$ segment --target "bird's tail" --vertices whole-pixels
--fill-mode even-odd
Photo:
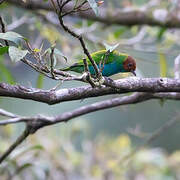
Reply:
[[[78,67],[78,63],[75,63],[69,67],[63,68],[59,70],[63,71],[71,71],[73,68]]]
[[[60,69],[62,71],[70,71],[70,67],[68,67]]]

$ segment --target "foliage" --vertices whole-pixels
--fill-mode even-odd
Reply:
[[[75,124],[71,126],[69,133],[65,135],[63,132],[68,131],[59,127],[51,129],[51,133],[47,137],[46,135],[49,129],[41,132],[29,139],[22,147],[15,151],[13,153],[4,164],[0,168],[0,177],[6,179],[9,177],[14,177],[18,179],[30,178],[31,179],[69,179],[78,178],[79,180],[84,179],[103,179],[108,178],[129,180],[133,178],[134,179],[141,177],[145,179],[157,179],[168,180],[170,179],[175,180],[175,177],[180,177],[180,151],[176,151],[169,154],[159,148],[152,148],[148,147],[141,149],[133,156],[126,158],[126,156],[134,150],[134,146],[130,138],[127,134],[121,134],[116,137],[109,137],[105,135],[98,136],[93,142],[85,136],[87,128],[81,123]],[[78,142],[79,137],[81,137],[80,146],[77,146],[75,142]],[[5,141],[1,140],[1,147],[5,145]],[[56,131],[62,133],[52,133],[53,129]],[[32,147],[31,143],[38,144]]]
[[[180,178],[180,150],[169,153],[160,148],[145,147],[137,151],[133,156],[127,157],[136,147],[130,138],[127,134],[121,134],[117,137],[109,137],[107,134],[99,135],[93,140],[86,137],[88,133],[87,125],[80,126],[80,128],[77,123],[72,125],[71,130],[57,127],[45,129],[27,140],[27,142],[13,152],[3,164],[0,168],[0,179],[89,179],[120,179],[124,180],[137,179],[153,179],[172,180]],[[179,40],[179,29],[167,29],[162,22],[167,19],[167,10],[174,17],[178,11],[175,1],[152,1],[158,4],[150,4],[148,0],[134,1],[129,0],[113,1],[102,1],[88,0],[87,2],[93,10],[96,15],[94,20],[82,19],[71,16],[64,18],[66,22],[65,24],[76,33],[78,37],[83,37],[87,45],[89,51],[92,52],[105,48],[110,51],[117,50],[127,53],[137,58],[138,76],[173,77],[173,59],[179,52],[180,45]],[[0,33],[0,81],[15,84],[15,78],[11,71],[13,69],[22,71],[23,77],[19,81],[23,80],[32,82],[34,79],[34,71],[30,71],[30,77],[24,70],[23,62],[31,67],[38,72],[37,81],[31,86],[39,88],[45,87],[44,85],[45,76],[50,77],[58,82],[65,79],[56,79],[53,70],[55,68],[59,69],[63,66],[67,66],[74,63],[78,58],[84,58],[82,48],[77,40],[68,35],[59,25],[58,20],[52,12],[48,12],[44,10],[28,12],[18,9],[14,11],[14,6],[4,5],[0,9],[4,17],[7,31]],[[96,18],[100,19],[101,6],[108,9],[109,17],[114,8],[123,8],[125,12],[140,10],[144,12],[148,11],[149,17],[161,22],[160,27],[112,25],[115,19],[113,19],[112,24],[108,22],[100,23],[96,22]],[[0,133],[0,153],[2,154],[9,146],[11,137],[19,135],[12,126],[5,126]],[[82,1],[76,0],[73,10],[76,12],[76,5]],[[26,20],[21,25],[19,20],[24,16]],[[161,99],[159,104],[164,105],[165,100]],[[29,107],[28,111],[33,114],[34,112]],[[45,0],[41,3],[48,4],[48,0]],[[45,84],[50,89],[52,84]],[[13,17],[11,25],[9,17]],[[69,74],[64,75],[68,80]],[[24,0],[20,4],[29,2]],[[67,85],[72,87],[74,83]],[[38,103],[38,111],[41,105]]]

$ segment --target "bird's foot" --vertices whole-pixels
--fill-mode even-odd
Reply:
[[[100,77],[96,79],[96,78],[91,76],[89,72],[85,72],[82,74],[82,78],[85,82],[89,83],[92,87],[102,87],[103,83],[104,85],[105,80],[103,76]]]

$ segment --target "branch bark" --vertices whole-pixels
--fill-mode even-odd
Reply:
[[[99,102],[84,106],[83,106],[72,111],[63,113],[57,116],[51,117],[44,116],[40,115],[33,117],[24,117],[18,116],[18,118],[15,116],[10,119],[0,121],[0,125],[4,125],[23,122],[26,123],[26,128],[22,135],[15,141],[1,157],[0,155],[0,163],[2,163],[5,158],[20,144],[31,134],[35,133],[36,131],[45,126],[52,125],[57,123],[66,122],[76,117],[86,114],[104,109],[111,108],[122,105],[133,104],[145,101],[152,99],[159,99],[159,97],[157,96],[153,94],[147,93],[134,93],[134,94],[127,96],[112,99]],[[12,117],[13,115],[9,112],[3,112],[8,117],[10,113]],[[163,97],[161,96],[160,96],[161,99]]]
[[[28,99],[49,104],[51,105],[67,101],[79,100],[87,98],[115,94],[121,94],[131,92],[142,92],[155,93],[153,97],[161,98],[165,98],[177,100],[180,100],[180,79],[160,78],[136,78],[132,77],[134,78],[129,78],[121,79],[114,81],[105,80],[105,86],[98,88],[93,88],[90,86],[83,86],[74,88],[54,90],[45,90],[32,88],[28,88],[18,85],[11,85],[4,83],[0,83],[0,96],[17,98],[24,99]]]
[[[14,143],[0,156],[0,164],[4,161],[11,152],[19,145],[29,136],[30,132],[28,128],[29,127],[27,127],[22,134],[23,135],[20,135]]]
[[[153,12],[151,12],[139,10],[123,11],[119,9],[113,9],[111,12],[104,8],[100,8],[101,14],[101,16],[96,16],[91,10],[87,12],[82,12],[84,11],[75,14],[71,14],[71,16],[74,16],[99,22],[109,25],[115,24],[120,25],[132,26],[133,25],[140,25],[159,26],[171,28],[180,27],[180,19],[175,17],[173,14],[170,13],[166,16],[169,18],[166,18],[164,22],[155,18],[152,16]],[[7,0],[9,3],[19,7],[31,10],[42,10],[53,11],[53,9],[50,5],[50,3],[45,3],[40,0],[30,0],[25,3],[23,1],[15,0]],[[72,9],[71,5],[64,7],[64,12],[68,12]]]

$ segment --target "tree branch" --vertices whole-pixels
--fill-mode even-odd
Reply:
[[[44,116],[40,115],[33,117],[18,117],[20,118],[15,117],[11,119],[0,121],[0,125],[5,125],[15,123],[25,122],[27,124],[27,128],[26,129],[21,136],[17,139],[15,143],[13,143],[10,147],[0,158],[0,163],[21,143],[26,139],[29,134],[33,134],[34,133],[39,129],[45,126],[52,125],[57,123],[66,122],[76,117],[86,114],[104,109],[111,108],[122,105],[133,104],[145,101],[152,99],[156,99],[159,97],[152,95],[154,94],[146,93],[134,93],[134,94],[127,96],[112,99],[99,102],[89,105],[83,106],[72,111],[63,113],[57,116],[51,117]]]
[[[2,17],[0,15],[0,19],[1,29],[2,33],[5,33],[6,31],[4,22]],[[6,46],[9,46],[8,41],[6,40],[4,40]]]
[[[27,127],[26,129],[21,136],[17,139],[15,143],[13,143],[10,147],[0,158],[0,163],[21,143],[31,134],[35,133],[37,130],[45,126],[52,125],[57,123],[66,122],[76,117],[104,109],[112,108],[118,106],[122,105],[133,104],[145,101],[152,99],[160,99],[163,97],[162,94],[158,97],[158,94],[156,95],[149,93],[134,93],[134,94],[127,96],[116,98],[95,103],[89,105],[83,106],[72,111],[63,113],[57,116],[51,117],[44,116],[40,115],[33,117],[22,117],[18,116],[18,117],[13,115],[9,112],[3,111],[1,109],[1,114],[5,114],[8,116],[12,117],[11,119],[3,120],[0,121],[0,125],[5,125],[15,123],[19,123],[23,122],[26,123]],[[179,94],[179,99],[180,97],[180,92]]]
[[[21,134],[14,143],[0,156],[0,165],[4,160],[5,159],[6,159],[9,154],[19,145],[28,137],[30,133],[29,128],[28,126],[27,126],[23,133],[22,132],[22,136]]]
[[[101,79],[102,76],[95,61],[92,58],[85,44],[83,37],[72,30],[67,26],[64,24],[62,12],[64,11],[65,4],[66,6],[70,0],[65,1],[65,2],[61,4],[63,5],[59,5],[58,3],[59,9],[58,11],[56,7],[55,8],[54,2],[55,1],[51,0],[52,3],[55,11],[58,16],[59,22],[63,29],[68,33],[77,39],[78,39],[81,45],[84,52],[84,53],[90,61],[95,71],[96,75],[98,79]],[[74,7],[72,7],[71,11],[73,11]],[[85,61],[87,61],[86,58]]]
[[[54,90],[45,90],[32,88],[28,88],[18,85],[11,85],[4,83],[0,83],[0,96],[9,97],[13,97],[23,99],[29,99],[40,102],[46,103],[51,105],[67,101],[79,100],[87,98],[113,94],[121,94],[129,92],[140,92],[157,93],[161,94],[154,94],[154,97],[161,98],[166,98],[170,99],[179,100],[180,98],[180,79],[160,78],[136,78],[132,77],[134,78],[129,78],[121,79],[114,81],[105,81],[105,84],[112,87],[104,86],[100,88],[93,88],[90,86],[83,86],[74,88]]]
[[[146,10],[145,11],[138,9],[140,10],[135,10],[123,11],[119,9],[113,9],[111,12],[104,8],[101,8],[101,15],[100,16],[96,16],[92,11],[93,10],[86,12],[83,11],[78,13],[73,14],[69,14],[72,16],[76,16],[85,19],[87,19],[103,23],[109,25],[115,24],[120,25],[132,26],[133,25],[140,25],[159,26],[171,28],[180,27],[180,19],[175,17],[173,14],[168,12],[167,17],[163,22],[159,20],[152,16],[156,9],[153,9],[153,12]],[[50,3],[45,3],[40,0],[35,0],[37,1],[30,0],[25,3],[23,1],[15,0],[7,0],[9,3],[19,7],[31,10],[41,10],[41,9],[49,11],[53,11],[53,9],[50,5]],[[68,12],[72,9],[72,5],[69,5],[64,8],[64,12]]]
[[[138,151],[151,143],[161,135],[167,130],[171,127],[175,125],[179,120],[180,122],[179,115],[179,114],[177,115],[173,118],[168,121],[163,125],[156,130],[152,133],[151,134],[147,139],[145,142],[140,145],[127,155],[120,159],[119,158],[119,162],[120,164],[125,163],[123,164],[128,163],[126,162],[131,160],[131,159]]]

